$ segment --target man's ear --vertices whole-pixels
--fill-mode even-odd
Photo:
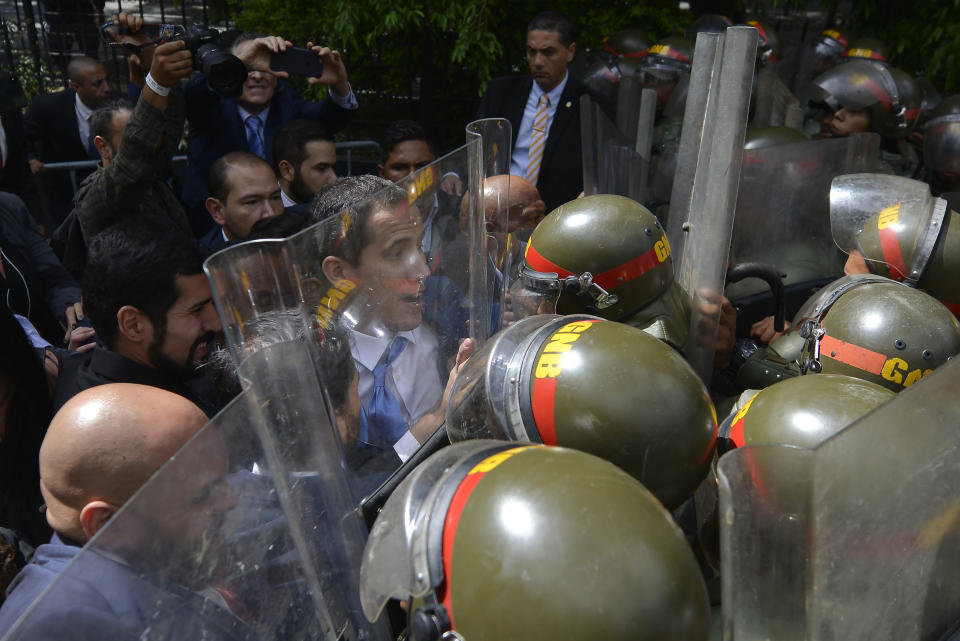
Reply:
[[[382,178],[384,178],[384,167],[382,164],[378,164],[377,167],[378,176]]]
[[[88,503],[81,509],[80,518],[82,529],[88,540],[94,536],[109,520],[120,508],[108,502],[100,500],[96,500]]]
[[[105,163],[109,163],[112,159],[113,151],[108,141],[106,141],[102,136],[94,136],[93,141],[94,145],[98,152],[101,158]]]
[[[281,160],[278,165],[278,169],[281,179],[288,183],[292,183],[295,177],[295,173],[294,166],[287,160]]]
[[[70,86],[72,90],[76,92],[78,89],[80,85],[76,82],[72,80],[70,82]]]
[[[152,324],[143,312],[137,308],[131,305],[127,305],[120,308],[117,313],[118,333],[131,343],[141,343],[149,340],[148,333],[152,334]]]
[[[349,275],[352,271],[352,268],[348,262],[340,257],[332,256],[327,256],[322,263],[322,269],[326,278],[333,284],[345,279],[349,279]]]
[[[205,206],[212,218],[218,225],[223,226],[226,220],[224,204],[218,199],[212,197],[208,197],[205,202]]]
[[[567,49],[569,55],[568,62],[568,63],[572,61],[575,54],[576,48],[576,43],[574,42],[575,43],[571,43]]]

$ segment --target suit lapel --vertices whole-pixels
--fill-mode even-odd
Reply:
[[[578,118],[574,117],[579,115],[579,96],[577,96],[578,89],[573,78],[569,77],[560,98],[544,149],[544,161],[552,154],[562,136],[566,135],[569,126],[579,127]]]
[[[76,112],[76,93],[72,88],[64,91],[62,113],[68,113],[70,118],[64,118],[59,121],[63,123],[65,138],[71,141],[69,153],[74,157],[86,157],[89,155],[86,141],[81,141]]]

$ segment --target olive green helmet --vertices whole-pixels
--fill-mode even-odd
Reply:
[[[939,300],[955,314],[960,314],[960,222],[960,216],[949,209],[946,201],[932,196],[926,183],[902,177],[877,174],[854,174],[835,178],[831,184],[830,200],[832,233],[836,244],[845,252],[858,251],[871,272],[920,288]]]
[[[656,323],[661,324],[664,339],[680,349],[685,344],[688,325],[685,297],[675,283],[670,244],[660,222],[646,207],[628,198],[614,195],[593,195],[571,201],[556,209],[537,226],[531,235],[520,272],[522,286],[530,295],[556,301],[554,311],[561,314],[586,313],[643,327]],[[521,296],[529,295],[521,292],[514,295],[515,306],[519,306]]]
[[[813,448],[886,401],[895,396],[894,392],[875,383],[849,376],[829,375],[803,376],[784,380],[760,391],[722,423],[717,448],[726,451],[735,447],[762,444],[781,444]]]
[[[444,448],[416,468],[393,492],[373,527],[362,558],[360,586],[362,607],[367,617],[375,620],[390,598],[407,601],[412,641],[466,640],[583,641],[633,641],[673,639],[704,641],[709,638],[709,605],[705,585],[692,552],[668,511],[640,484],[612,464],[585,453],[562,448],[474,440]]]
[[[746,25],[758,29],[757,60],[762,64],[779,62],[781,54],[781,46],[780,39],[776,32],[768,25],[756,20],[747,20]]]
[[[621,30],[611,34],[603,39],[602,46],[602,50],[609,55],[618,58],[624,57],[629,58],[642,58],[646,56],[649,45],[649,41],[645,34],[638,30]]]
[[[683,74],[691,72],[694,53],[694,44],[685,38],[671,36],[658,41],[653,45],[649,47],[642,66],[645,72],[651,73],[662,79],[669,77],[675,81]]]
[[[809,88],[810,102],[820,104],[831,112],[837,112],[841,107],[855,111],[869,109],[871,116],[871,130],[886,138],[901,138],[910,134],[919,116],[922,102],[922,92],[914,79],[902,70],[862,60],[852,60],[831,68],[815,78]]]
[[[446,427],[452,443],[482,437],[558,445],[586,451],[611,461],[639,480],[670,509],[677,506],[689,497],[708,471],[716,434],[716,415],[708,394],[700,379],[678,352],[637,328],[584,315],[565,316],[541,315],[521,320],[490,338],[480,351],[472,356],[458,376],[447,406]]]
[[[806,341],[800,363],[803,372],[844,374],[877,383],[898,392],[912,385],[960,352],[960,325],[954,315],[932,296],[901,283],[873,275],[847,276],[842,284],[819,296],[820,302],[802,322],[800,333]]]
[[[933,111],[924,128],[923,148],[925,165],[936,172],[946,174],[960,174],[960,95],[954,95],[943,100]]]
[[[870,61],[876,63],[888,64],[887,46],[881,40],[874,38],[857,38],[852,41],[842,55],[843,60],[858,61]]]

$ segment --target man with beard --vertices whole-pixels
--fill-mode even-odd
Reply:
[[[72,355],[63,360],[53,400],[54,411],[83,389],[110,382],[130,382],[162,388],[188,398],[212,418],[218,409],[212,401],[212,389],[206,378],[197,376],[196,370],[208,354],[209,346],[221,329],[208,282],[202,271],[203,251],[194,239],[184,234],[168,220],[151,217],[136,219],[127,217],[92,239],[83,287],[85,311],[104,346],[83,354]]]
[[[206,416],[194,404],[169,391],[139,385],[111,384],[80,392],[54,416],[39,452],[40,486],[46,506],[46,518],[54,532],[49,543],[38,548],[33,559],[14,580],[0,613],[0,636],[5,635],[34,601],[48,588],[88,542],[174,453],[206,424]],[[14,636],[19,639],[47,639],[51,638],[100,639],[136,638],[132,631],[153,623],[149,618],[157,603],[176,595],[172,588],[143,578],[128,564],[128,558],[89,555],[80,566],[62,577],[22,622]],[[216,481],[222,478],[225,462],[216,462],[216,449],[205,449],[206,460],[196,462],[195,488],[184,487],[169,499],[172,506],[152,505],[161,516],[165,507],[175,508],[177,531],[167,532],[161,523],[150,534],[153,546],[176,545],[167,541],[181,541],[181,548],[192,542],[183,525],[193,525],[187,510],[201,514],[212,505],[225,512],[231,505],[230,495]],[[186,629],[200,629],[196,610],[186,606],[203,600],[202,596],[179,590],[191,596],[179,613]],[[224,610],[221,618],[232,619],[237,629],[246,627]],[[134,549],[138,542],[127,541]]]
[[[306,212],[313,197],[323,187],[337,179],[337,175],[334,169],[336,162],[336,149],[322,125],[314,121],[297,119],[288,122],[281,126],[276,135],[273,147],[274,166],[277,170],[283,205],[287,210]]]
[[[280,186],[270,165],[256,155],[246,152],[239,151],[229,153],[217,160],[212,167],[208,179],[208,197],[205,204],[208,212],[218,226],[214,228],[201,239],[201,243],[212,251],[217,251],[230,241],[243,240],[249,238],[253,225],[258,221],[279,215],[283,210]]]

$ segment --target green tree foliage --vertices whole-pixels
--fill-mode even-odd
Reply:
[[[910,2],[890,2],[886,0],[856,0],[853,4],[851,25],[860,33],[877,37],[889,45],[893,64],[913,73],[923,74],[946,95],[960,93],[960,0],[914,0]]]
[[[410,93],[411,88],[402,86],[411,76],[430,75],[430,84],[447,92],[466,88],[469,95],[479,95],[491,77],[524,69],[523,53],[525,24],[544,6],[529,0],[409,0],[398,2],[379,0],[328,0],[322,3],[311,0],[248,0],[238,5],[240,28],[284,35],[298,44],[310,40],[330,43],[346,52],[356,84],[398,94]],[[690,18],[688,14],[680,11],[676,0],[624,1],[597,3],[561,0],[550,5],[574,20],[579,28],[579,46],[598,45],[604,36],[617,29],[636,28],[658,38],[679,31]]]

